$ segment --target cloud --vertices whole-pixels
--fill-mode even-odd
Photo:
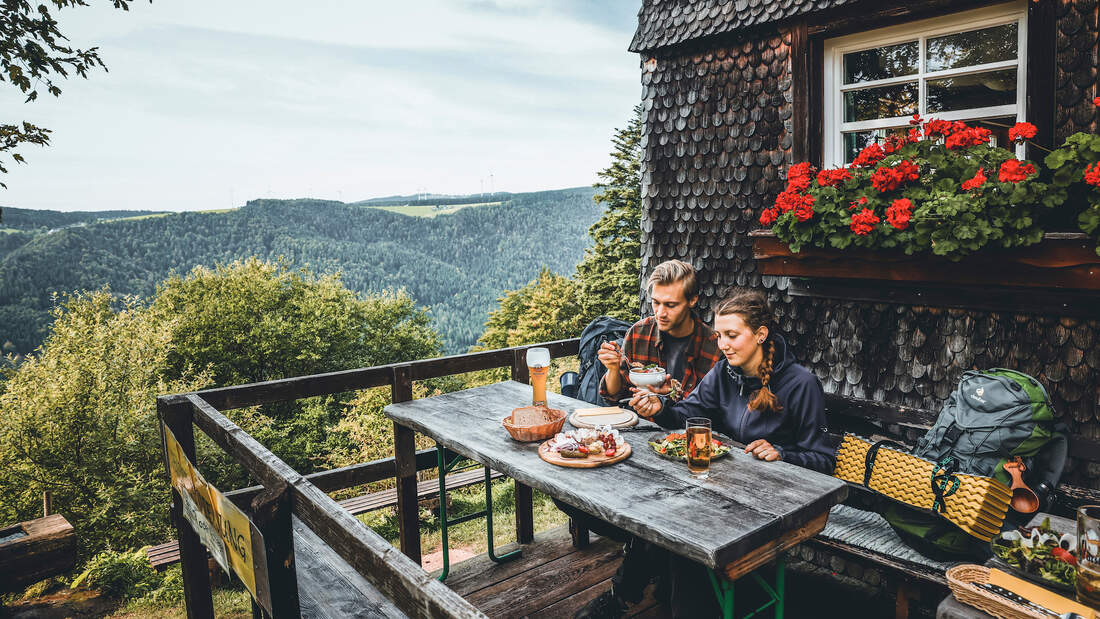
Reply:
[[[111,208],[200,209],[238,205],[251,198],[315,196],[350,200],[427,190],[442,193],[475,193],[491,173],[497,190],[521,191],[589,184],[607,163],[608,141],[615,127],[625,123],[639,92],[637,58],[624,50],[634,30],[634,1],[596,12],[590,3],[525,0],[422,1],[415,3],[191,2],[136,5],[127,13],[97,8],[62,11],[58,20],[77,45],[98,44],[111,72],[65,83],[62,98],[3,108],[55,130],[52,147],[25,151],[29,165],[12,167],[0,203],[23,207],[93,210]]]

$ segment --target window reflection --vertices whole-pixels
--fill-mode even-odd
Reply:
[[[1004,105],[1014,105],[1017,100],[1016,83],[1017,69],[1008,69],[999,71],[958,76],[927,81],[927,112],[932,113]]]
[[[919,62],[919,48],[917,40],[905,43],[845,54],[843,58],[845,79],[844,83],[849,84],[914,74],[918,72]]]
[[[1018,24],[1014,23],[927,39],[927,66],[926,71],[930,72],[978,65],[1017,59],[1018,33]]]
[[[919,100],[919,91],[917,82],[908,83],[846,92],[844,97],[845,107],[844,117],[846,122],[850,122],[884,118],[907,116],[917,113]]]

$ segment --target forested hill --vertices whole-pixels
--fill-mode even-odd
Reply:
[[[318,272],[339,272],[348,287],[362,292],[404,287],[420,304],[429,307],[449,352],[460,352],[475,342],[502,292],[532,280],[543,265],[558,273],[570,274],[588,243],[587,230],[602,212],[593,199],[593,188],[579,188],[511,195],[500,205],[465,208],[455,213],[430,217],[413,217],[364,206],[317,200],[253,200],[240,209],[225,212],[185,213],[104,221],[39,233],[0,255],[0,338],[9,352],[27,353],[40,344],[49,323],[53,293],[99,288],[108,283],[114,293],[151,295],[157,283],[173,272],[184,273],[196,265],[210,266],[253,255],[272,261],[282,256],[295,266],[307,266]],[[29,234],[11,230],[6,236]]]

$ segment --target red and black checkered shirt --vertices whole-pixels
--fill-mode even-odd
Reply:
[[[656,320],[652,317],[647,317],[634,324],[626,333],[623,348],[623,358],[620,371],[622,377],[620,393],[612,394],[607,391],[605,380],[601,380],[601,397],[610,402],[631,396],[628,376],[631,363],[655,364],[668,368],[667,360],[663,358],[660,334]],[[684,367],[684,375],[681,384],[681,398],[687,396],[705,375],[722,356],[717,347],[717,335],[712,329],[697,318],[693,316],[695,327],[685,352]]]

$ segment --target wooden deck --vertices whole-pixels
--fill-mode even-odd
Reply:
[[[573,549],[567,527],[563,526],[537,533],[533,543],[525,545],[523,555],[519,558],[499,565],[492,562],[487,555],[480,555],[453,566],[445,584],[490,617],[517,617],[548,618],[571,617],[576,610],[608,589],[622,556],[622,544],[592,535],[592,544],[584,550]],[[632,617],[651,618],[667,616],[653,599],[651,586],[643,602],[632,608]],[[514,543],[497,550],[501,554],[515,548]]]

